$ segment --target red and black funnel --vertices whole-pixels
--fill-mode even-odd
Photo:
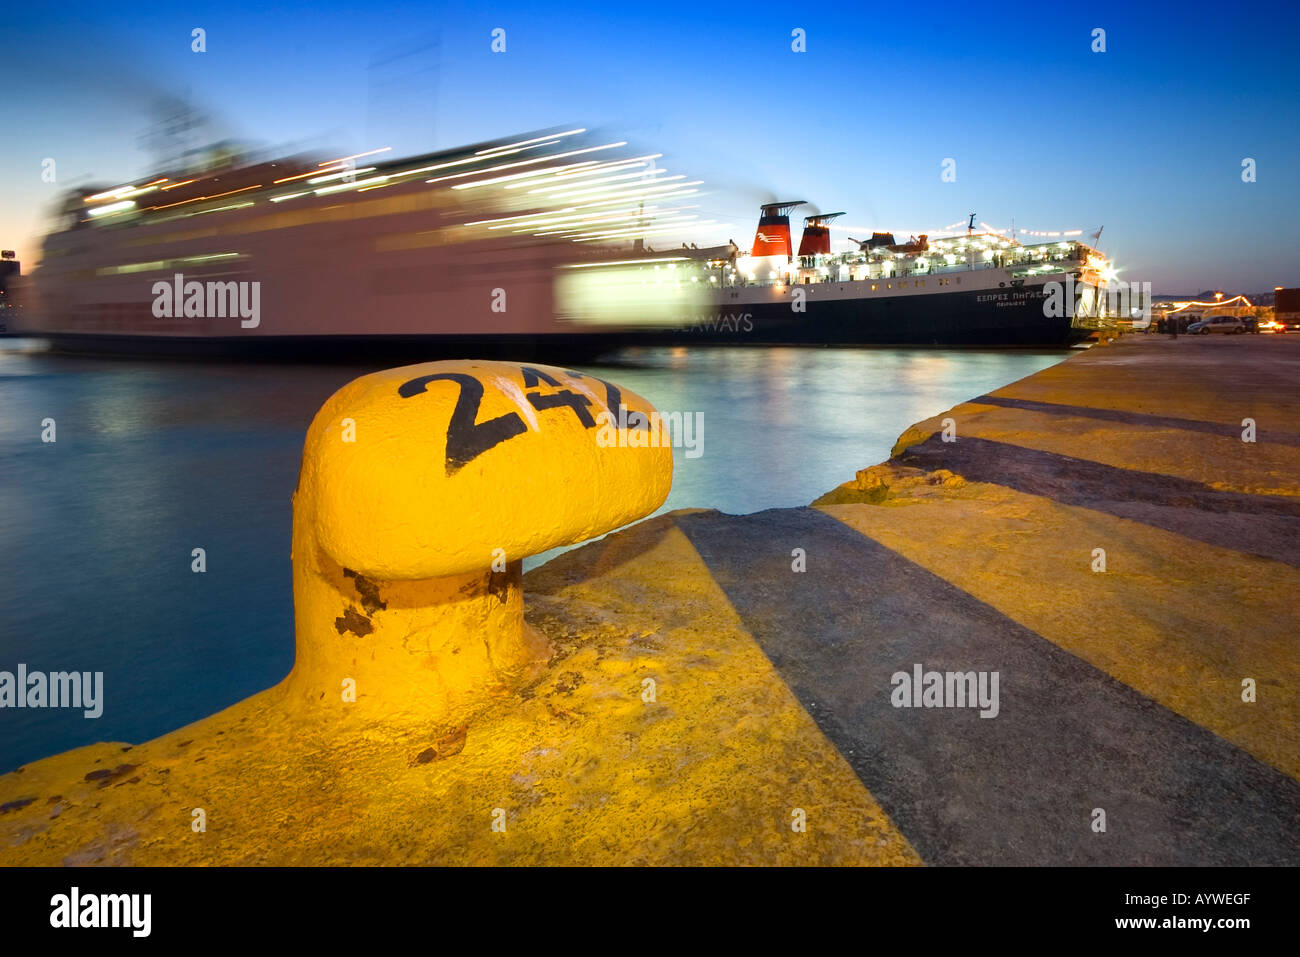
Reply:
[[[784,255],[789,259],[793,254],[788,211],[798,206],[803,205],[805,201],[796,201],[768,204],[763,205],[751,255],[755,257]]]
[[[798,253],[799,257],[808,257],[818,255],[830,255],[831,249],[829,226],[832,221],[840,216],[844,215],[844,211],[805,217],[804,222],[804,228]]]

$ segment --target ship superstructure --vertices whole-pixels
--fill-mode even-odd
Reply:
[[[1115,275],[1105,255],[1074,237],[1024,245],[1006,232],[975,228],[973,214],[967,231],[934,239],[924,234],[899,242],[891,232],[877,231],[865,240],[850,239],[852,250],[833,253],[830,226],[842,213],[808,215],[797,249],[793,244],[788,215],[802,201],[763,205],[753,244],[747,254],[734,244],[706,251],[666,250],[645,255],[679,254],[681,262],[649,268],[673,283],[708,284],[710,306],[682,326],[682,332],[704,340],[810,344],[1063,345],[1090,335],[1090,326],[1106,312],[1106,288]]]

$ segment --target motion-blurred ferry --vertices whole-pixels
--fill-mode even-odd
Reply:
[[[769,344],[1063,345],[1084,334],[1074,317],[1096,312],[1086,284],[1102,282],[1108,265],[1096,251],[1075,240],[1026,246],[992,231],[902,243],[878,232],[849,253],[831,254],[829,227],[834,214],[809,216],[798,251],[790,242],[789,203],[764,206],[753,246],[653,248],[657,238],[712,224],[697,213],[698,181],[671,174],[648,155],[572,128],[391,161],[381,150],[324,160],[305,156],[253,160],[226,149],[208,150],[195,164],[138,183],[78,189],[66,196],[35,272],[11,282],[10,334],[42,337],[67,350],[176,355],[311,356],[590,355],[628,344],[711,342]],[[1080,283],[1069,310],[1044,309],[1047,282]]]

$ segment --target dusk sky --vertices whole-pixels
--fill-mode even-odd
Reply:
[[[457,4],[230,3],[161,5],[9,5],[0,37],[0,78],[4,91],[0,171],[0,246],[17,249],[27,272],[37,262],[46,209],[62,190],[85,182],[122,183],[151,170],[151,156],[141,143],[153,103],[162,95],[185,95],[214,118],[217,134],[256,142],[352,152],[389,145],[397,157],[559,125],[598,128],[665,154],[661,164],[706,182],[702,214],[728,224],[698,240],[751,242],[759,201],[804,198],[823,211],[847,210],[841,222],[857,229],[936,230],[976,212],[979,220],[1000,227],[1095,232],[1126,280],[1151,280],[1155,293],[1193,293],[1210,287],[1252,293],[1300,283],[1294,220],[1300,208],[1299,12],[1296,4],[1105,4],[1068,2],[973,4],[640,4],[609,10],[605,4]],[[207,53],[191,52],[191,29],[206,30]],[[491,30],[506,30],[506,53],[491,52]],[[793,29],[806,30],[807,53],[791,52]],[[41,182],[43,159],[56,160],[57,183]],[[1091,51],[1094,27],[1106,30],[1104,54]],[[1242,182],[1244,158],[1255,159],[1257,182]],[[940,180],[944,159],[956,160],[956,182]]]

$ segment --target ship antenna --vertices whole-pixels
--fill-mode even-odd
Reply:
[[[378,131],[398,110],[406,110],[408,123],[415,112],[410,101],[397,103],[398,90],[413,95],[414,100],[427,99],[428,115],[421,114],[418,126],[427,120],[429,141],[436,147],[438,91],[441,67],[441,26],[430,32],[371,54],[367,73],[368,103],[365,117],[369,138],[385,138]],[[393,109],[392,113],[385,112],[385,107]]]
[[[153,120],[150,128],[139,136],[138,143],[155,154],[156,169],[160,171],[169,168],[183,168],[191,157],[192,133],[205,130],[208,119],[186,96],[163,96],[155,101],[152,108]]]

